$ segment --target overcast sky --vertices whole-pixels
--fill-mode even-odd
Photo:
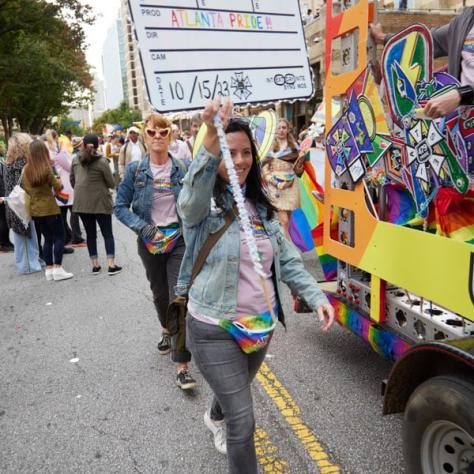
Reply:
[[[118,17],[118,13],[120,6],[120,0],[103,0],[97,1],[87,0],[83,0],[83,3],[88,3],[92,6],[96,16],[96,20],[93,26],[85,28],[86,35],[88,46],[86,53],[88,63],[94,67],[94,71],[98,76],[103,77],[102,73],[101,58],[103,49],[103,45],[108,31],[114,20]]]

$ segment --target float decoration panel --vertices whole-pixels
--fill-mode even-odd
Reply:
[[[433,49],[431,33],[424,25],[413,25],[389,39],[384,49],[382,60],[382,75],[389,115],[385,115],[383,104],[370,65],[361,73],[347,91],[340,118],[335,123],[327,135],[326,149],[330,166],[337,176],[341,176],[347,171],[354,184],[363,178],[370,182],[375,179],[379,182],[401,185],[410,193],[417,215],[424,219],[428,219],[430,204],[435,200],[440,188],[452,188],[463,196],[474,182],[474,107],[461,107],[448,116],[441,119],[431,120],[419,113],[430,99],[446,92],[459,85],[458,81],[446,73],[433,73]]]

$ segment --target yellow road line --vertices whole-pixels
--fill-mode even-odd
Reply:
[[[257,426],[256,428],[254,437],[257,457],[259,464],[263,466],[264,472],[271,474],[289,474],[290,472],[288,462],[276,456],[277,449],[270,439],[267,433],[261,427]]]
[[[274,402],[296,436],[300,441],[311,458],[317,466],[321,474],[325,474],[340,473],[340,467],[330,461],[329,457],[314,434],[303,422],[300,417],[301,410],[296,404],[289,393],[283,386],[270,369],[264,362],[257,374],[257,379],[260,383],[268,395]]]

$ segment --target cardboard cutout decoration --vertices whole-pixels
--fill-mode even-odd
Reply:
[[[236,118],[247,121],[251,130],[257,145],[257,149],[260,159],[268,154],[273,143],[276,132],[277,124],[278,120],[275,111],[271,110],[267,110],[255,116],[245,117],[236,117]],[[203,140],[207,130],[206,124],[202,124],[194,142],[193,151],[193,157],[195,157],[200,147],[202,146]]]

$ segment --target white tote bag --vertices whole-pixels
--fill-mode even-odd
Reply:
[[[30,197],[22,187],[18,183],[13,189],[9,195],[5,199],[7,203],[9,208],[17,215],[26,228],[31,220],[30,209]]]

